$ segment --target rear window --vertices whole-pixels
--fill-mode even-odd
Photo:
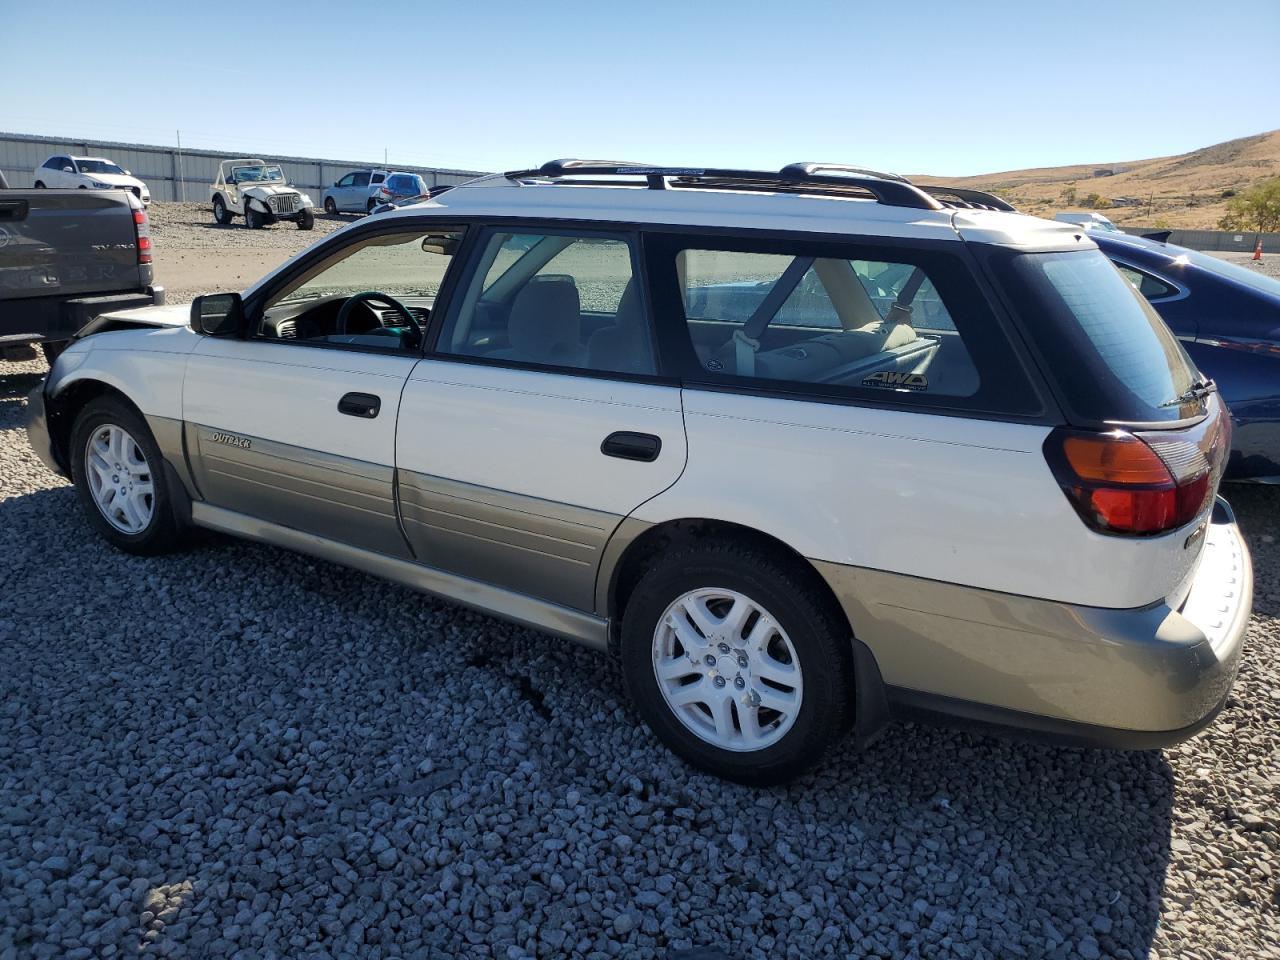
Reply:
[[[1202,403],[1182,404],[1179,399],[1199,377],[1181,345],[1156,312],[1099,250],[1041,254],[1021,254],[997,261],[1029,333],[1072,413],[1089,421],[1155,422],[1179,420],[1201,411]]]

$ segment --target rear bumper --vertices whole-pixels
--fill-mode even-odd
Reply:
[[[101,314],[165,303],[165,292],[162,286],[149,286],[140,290],[97,296],[89,295],[64,299],[56,296],[14,300],[6,302],[0,313],[0,333],[9,343],[50,341],[55,342],[69,340],[87,323]]]
[[[1153,748],[1187,738],[1206,726],[1225,702],[1237,672],[1252,605],[1252,572],[1250,556],[1225,500],[1220,499],[1209,524],[1197,572],[1184,602],[1176,610],[1161,602],[1139,609],[1119,610],[1071,605],[819,563],[818,567],[835,590],[858,637],[876,658],[891,716],[944,718],[960,725],[1002,729],[1059,742],[1137,749]]]

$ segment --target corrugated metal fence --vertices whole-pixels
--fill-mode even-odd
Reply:
[[[62,154],[106,156],[147,184],[154,201],[183,200],[193,201],[204,202],[209,199],[209,189],[221,160],[252,156],[279,162],[289,182],[312,193],[313,200],[319,205],[321,191],[350,170],[383,166],[377,161],[346,161],[312,158],[267,156],[251,153],[234,153],[203,150],[179,151],[173,147],[78,139],[69,140],[50,137],[0,132],[0,166],[12,188],[30,188],[34,183],[33,170],[52,155]],[[473,171],[392,164],[391,169],[421,174],[429,186],[461,183],[481,174]]]
[[[1214,252],[1236,251],[1249,253],[1253,251],[1259,235],[1253,232],[1230,232],[1206,230],[1173,230],[1168,238],[1169,243],[1199,251]],[[1280,252],[1280,233],[1262,233],[1261,239],[1265,252]],[[1155,227],[1126,226],[1122,228],[1128,234],[1140,236],[1148,234],[1165,232]]]

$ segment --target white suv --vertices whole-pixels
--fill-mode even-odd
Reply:
[[[363,570],[615,653],[640,716],[679,755],[722,776],[760,784],[792,777],[850,729],[867,735],[891,717],[931,716],[1085,744],[1146,748],[1191,736],[1222,707],[1236,672],[1253,593],[1250,560],[1226,502],[1216,497],[1230,430],[1224,405],[1158,318],[1079,229],[968,205],[961,195],[855,169],[796,163],[778,172],[659,168],[560,160],[465,185],[329,235],[244,292],[104,317],[61,356],[32,402],[31,442],[49,466],[74,478],[89,522],[113,545],[140,554],[169,550],[191,524],[272,543]]]

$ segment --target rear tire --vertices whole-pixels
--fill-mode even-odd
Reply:
[[[326,197],[324,200],[324,210],[326,215],[333,216],[337,213],[336,203],[332,197]]]
[[[122,551],[142,555],[157,555],[172,551],[181,545],[184,529],[175,509],[176,505],[162,455],[143,417],[128,405],[110,396],[91,400],[78,415],[72,428],[70,456],[73,481],[90,526],[104,539]]]
[[[373,198],[367,199],[366,208],[366,213],[372,213],[375,207],[379,205]]]
[[[213,214],[217,223],[221,225],[227,225],[231,223],[234,215],[228,210],[221,196],[217,194],[213,201]]]
[[[755,545],[730,541],[686,547],[667,554],[639,580],[626,605],[621,628],[621,655],[624,680],[639,713],[658,738],[685,761],[723,778],[757,786],[788,781],[815,763],[846,730],[853,705],[852,651],[847,625],[805,572]],[[705,628],[694,627],[689,610],[701,610]]]
[[[304,209],[297,222],[298,230],[309,231],[313,229],[315,221],[314,213],[309,209]]]

